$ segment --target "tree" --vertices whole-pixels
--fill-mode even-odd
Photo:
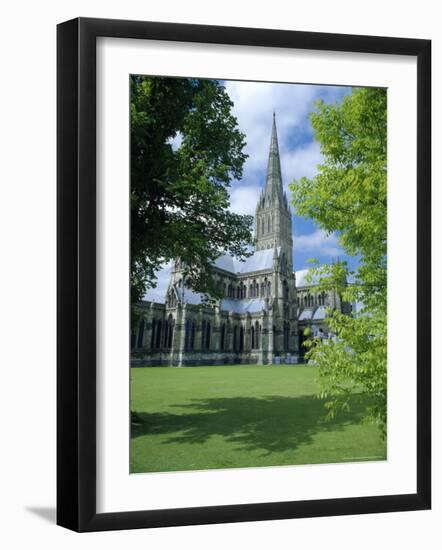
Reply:
[[[212,279],[210,265],[221,253],[230,253],[239,257],[246,255],[251,238],[251,216],[239,216],[229,211],[229,187],[233,179],[240,179],[246,156],[243,152],[246,137],[238,130],[236,118],[231,113],[232,103],[223,86],[218,81],[181,78],[168,78],[132,76],[130,81],[131,89],[130,115],[131,119],[131,299],[133,306],[141,299],[148,288],[156,285],[155,272],[162,264],[178,257],[184,265],[187,284],[197,291],[212,297],[220,296],[220,290]]]
[[[348,254],[359,258],[359,268],[350,273],[345,261],[329,266],[314,266],[310,273],[320,279],[320,290],[337,289],[344,301],[362,303],[362,310],[358,315],[349,316],[336,311],[328,311],[328,324],[336,339],[323,341],[315,339],[309,341],[307,356],[317,365],[322,397],[326,398],[330,416],[334,416],[340,409],[348,410],[350,394],[356,391],[365,396],[369,403],[366,410],[366,418],[378,424],[385,435],[386,420],[387,362],[387,324],[386,320],[387,276],[387,129],[386,90],[378,88],[355,89],[338,104],[317,103],[317,110],[310,115],[316,141],[320,143],[323,162],[318,168],[318,174],[311,179],[303,178],[290,184],[294,204],[299,215],[313,218],[326,233],[337,232],[340,244]],[[355,280],[350,285],[345,284],[350,275]]]

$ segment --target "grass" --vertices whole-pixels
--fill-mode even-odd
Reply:
[[[311,366],[273,366],[240,365],[216,367],[157,368],[135,368],[131,370],[131,407],[132,411],[131,472],[148,472],[198,470],[225,468],[326,463],[366,460],[382,460],[386,458],[386,446],[376,427],[362,422],[362,413],[366,403],[360,395],[354,395],[350,412],[342,414],[332,421],[326,421],[324,402],[316,397],[315,368]]]

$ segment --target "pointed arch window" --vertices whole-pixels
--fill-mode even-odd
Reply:
[[[134,330],[132,328],[130,336],[131,340],[131,350],[133,350],[135,349],[136,339],[136,335]]]
[[[190,345],[190,349],[193,350],[194,350],[195,343],[195,339],[196,325],[194,320],[192,320],[191,328]]]
[[[206,350],[210,350],[211,344],[211,324],[212,323],[208,322],[206,328],[205,347]]]
[[[143,346],[144,330],[144,326],[145,324],[144,319],[142,319],[139,325],[138,332],[137,344],[137,348],[142,348]]]
[[[156,331],[155,347],[156,349],[160,349],[161,345],[162,324],[162,322],[160,319],[157,324]]]
[[[151,339],[150,346],[151,350],[154,349],[155,345],[155,338],[156,324],[156,320],[155,317],[152,321],[151,335]]]
[[[259,349],[261,345],[261,326],[258,321],[256,321],[255,326],[255,332],[256,348]]]
[[[244,349],[244,330],[243,326],[240,327],[239,338],[239,350],[241,353]]]
[[[173,334],[174,323],[172,315],[170,314],[167,319],[164,323],[164,347],[167,349],[171,349],[172,346]]]
[[[225,348],[225,343],[226,337],[225,339],[226,333],[226,327],[224,322],[221,327],[220,342],[220,349],[222,352]]]
[[[201,325],[201,349],[204,350],[205,346],[205,341],[206,325],[206,321],[204,320],[202,320]]]
[[[192,318],[192,320],[190,320],[188,330],[189,330],[188,341],[188,349],[193,351],[194,350],[195,340],[195,322]]]
[[[192,322],[189,318],[187,321],[186,319],[185,330],[185,350],[190,350],[191,348],[190,349],[191,336]]]
[[[284,351],[287,352],[289,351],[289,341],[290,327],[290,323],[288,322],[284,322]]]

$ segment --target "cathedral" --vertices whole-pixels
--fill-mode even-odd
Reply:
[[[229,255],[220,256],[213,266],[213,275],[224,290],[224,297],[214,305],[205,303],[204,298],[186,286],[180,261],[175,260],[164,304],[146,298],[137,307],[140,313],[138,326],[132,331],[131,346],[131,365],[145,365],[184,366],[189,365],[298,363],[302,361],[304,353],[303,341],[308,333],[326,338],[330,336],[326,325],[326,307],[350,313],[349,304],[342,303],[337,292],[315,292],[315,285],[306,280],[307,270],[295,272],[293,266],[292,216],[290,205],[283,187],[275,115],[273,120],[266,178],[255,212],[254,250],[252,255],[243,262]]]

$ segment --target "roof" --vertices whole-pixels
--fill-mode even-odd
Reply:
[[[326,315],[326,307],[322,305],[316,309],[316,310],[313,316],[313,320],[321,320],[325,319]]]
[[[299,318],[300,321],[304,320],[308,320],[312,318],[312,313],[314,312],[310,309],[304,309],[299,317]]]
[[[310,319],[319,321],[320,320],[324,320],[326,316],[326,307],[324,306],[320,306],[315,309],[307,308],[303,309],[298,317],[298,320],[301,321],[306,320],[310,320]]]
[[[251,299],[236,300],[232,299],[223,299],[220,306],[221,310],[234,312],[235,313],[254,313],[259,312],[263,310],[265,306],[265,300],[258,298]]]
[[[242,261],[229,255],[224,255],[220,257],[214,262],[214,266],[231,273],[242,274],[264,270],[270,270],[273,266],[273,261],[274,249],[266,249],[254,252],[251,256]],[[280,251],[280,246],[277,249],[278,256]]]
[[[318,281],[319,277],[316,275],[312,277],[312,281],[311,282],[307,281],[307,276],[310,270],[308,269],[304,269],[295,272],[296,282],[296,286],[297,288],[313,286],[318,283]]]

